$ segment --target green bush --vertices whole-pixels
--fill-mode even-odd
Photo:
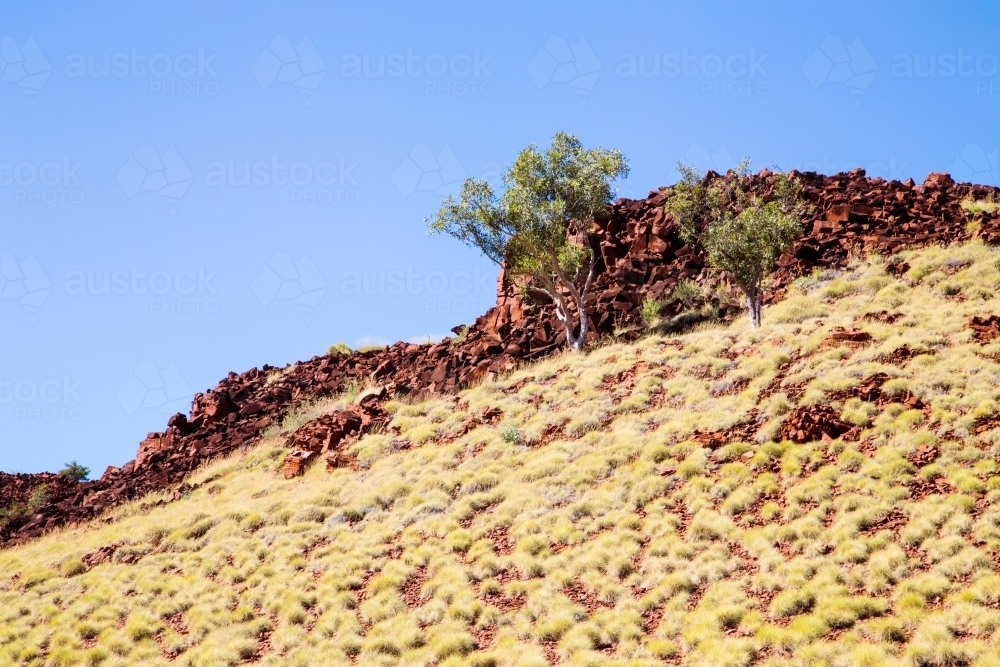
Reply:
[[[331,345],[327,348],[327,355],[331,356],[339,354],[349,354],[354,350],[344,342],[338,342]]]
[[[642,303],[640,309],[640,317],[644,325],[648,328],[652,328],[658,321],[663,308],[666,304],[661,300],[646,298]]]
[[[675,286],[671,294],[671,301],[679,302],[685,307],[689,307],[693,301],[702,295],[702,288],[696,281],[689,279],[681,279]]]
[[[80,464],[75,460],[68,463],[64,464],[64,468],[60,470],[60,474],[61,474],[77,481],[84,481],[88,479],[90,472],[89,468]]]
[[[754,183],[749,173],[750,160],[744,159],[737,168],[724,177],[709,178],[708,173],[703,177],[693,168],[682,164],[678,166],[682,179],[671,188],[664,208],[678,223],[683,240],[690,245],[700,244],[705,253],[708,265],[717,271],[725,272],[729,279],[739,287],[746,299],[752,328],[759,327],[765,278],[773,271],[777,259],[801,234],[801,217],[808,209],[801,196],[803,187],[796,177],[779,173],[773,175],[770,189],[764,190]]]

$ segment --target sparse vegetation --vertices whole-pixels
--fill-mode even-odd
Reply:
[[[349,445],[354,464],[328,473],[319,465],[293,481],[280,477],[283,435],[304,419],[343,404],[344,395],[310,405],[254,449],[196,471],[190,481],[216,480],[173,502],[167,491],[114,509],[92,525],[67,528],[0,553],[0,664],[129,666],[208,665],[538,665],[686,665],[734,667],[803,665],[913,667],[994,665],[1000,621],[1000,419],[1000,342],[978,343],[964,326],[970,316],[997,312],[995,300],[968,296],[973,288],[1000,290],[1000,252],[979,243],[899,253],[912,268],[904,280],[887,276],[880,261],[863,261],[836,275],[817,275],[796,283],[794,298],[777,303],[757,330],[746,319],[668,339],[651,334],[632,344],[607,344],[582,355],[559,355],[452,396],[389,403],[390,425]],[[783,418],[809,405],[829,405],[857,430],[849,436],[794,442],[778,438]],[[836,326],[863,328],[873,339],[863,346],[831,345],[827,337]],[[879,396],[843,397],[879,372],[888,377]],[[500,427],[477,421],[487,407],[503,410]],[[886,361],[902,345],[922,353],[903,361]],[[961,288],[955,296],[941,294],[939,274]],[[892,325],[867,314],[893,312]],[[723,435],[710,444],[695,433]]]
[[[18,516],[32,513],[46,503],[50,499],[50,494],[46,485],[42,484],[34,488],[26,502],[14,502],[0,508],[0,526],[13,518]]]
[[[695,281],[688,279],[681,279],[675,286],[668,297],[663,299],[646,298],[640,306],[640,318],[647,331],[662,333],[675,333],[688,329],[696,323],[709,319],[714,319],[714,314],[710,312],[711,306],[701,310],[693,309],[697,301],[703,294],[701,286]],[[662,317],[664,309],[675,303],[680,305],[681,313],[666,323]]]
[[[585,301],[595,274],[597,259],[590,242],[589,225],[595,216],[604,214],[613,196],[612,181],[628,176],[627,162],[621,151],[599,148],[586,150],[573,134],[556,133],[548,150],[541,152],[533,145],[523,150],[504,174],[505,191],[498,197],[486,180],[466,179],[458,197],[449,196],[443,202],[434,218],[427,221],[430,233],[446,233],[479,250],[489,259],[503,265],[511,278],[522,280],[524,290],[530,288],[545,295],[554,303],[557,317],[563,325],[567,346],[580,350],[586,342],[588,330]]]
[[[806,210],[801,195],[801,185],[796,178],[780,173],[773,175],[773,188],[767,193],[755,191],[749,176],[749,160],[745,159],[725,178],[716,178],[710,181],[691,167],[679,164],[680,180],[673,188],[664,207],[678,221],[683,239],[690,244],[701,244],[704,248],[709,265],[727,275],[740,289],[745,297],[752,327],[759,327],[765,280],[773,270],[777,259],[802,232],[800,216]]]
[[[643,302],[640,307],[640,318],[647,329],[652,329],[659,320],[662,311],[666,304],[663,300],[647,298]]]
[[[702,288],[696,281],[689,279],[681,279],[675,286],[671,293],[671,301],[679,302],[684,307],[690,307],[694,300],[702,296]]]
[[[76,481],[84,481],[88,479],[90,473],[90,469],[74,460],[72,462],[64,464],[64,467],[59,472],[63,475],[68,477]]]
[[[996,213],[1000,208],[1000,202],[995,195],[992,195],[984,199],[979,199],[967,198],[961,201],[961,205],[964,210],[972,216],[978,216],[985,213],[991,215]]]
[[[983,199],[966,198],[961,201],[961,206],[966,212],[968,217],[967,230],[970,234],[975,234],[980,228],[984,217],[989,216],[994,216],[1000,209],[1000,202],[995,193],[991,193],[987,198]]]
[[[338,342],[330,345],[327,349],[327,355],[331,356],[337,354],[349,354],[353,351],[351,347],[344,342]]]

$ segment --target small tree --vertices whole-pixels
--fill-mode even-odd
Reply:
[[[427,221],[431,233],[445,232],[478,249],[487,257],[498,264],[506,264],[508,275],[527,279],[529,285],[548,296],[554,304],[557,317],[564,327],[567,344],[574,349],[582,348],[589,330],[585,301],[595,274],[596,256],[590,244],[588,227],[595,215],[605,210],[613,197],[612,182],[628,175],[627,161],[620,151],[600,148],[585,149],[573,134],[557,133],[544,153],[532,145],[522,151],[504,174],[504,192],[498,197],[486,180],[466,179],[458,197],[446,197],[434,218]],[[574,310],[580,325],[574,324]]]
[[[668,197],[666,209],[677,220],[682,238],[690,244],[699,243],[704,247],[709,265],[726,273],[740,289],[746,298],[751,325],[755,329],[760,325],[764,281],[773,270],[777,257],[801,235],[801,215],[805,209],[801,196],[801,185],[798,180],[785,174],[774,174],[770,188],[766,191],[760,186],[755,187],[749,175],[749,161],[745,158],[735,170],[723,178],[717,178],[708,183],[689,167],[679,164],[681,179]]]
[[[70,463],[66,463],[60,473],[76,481],[86,481],[90,473],[90,469],[74,460]]]

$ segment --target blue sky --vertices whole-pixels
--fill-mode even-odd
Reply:
[[[621,195],[637,197],[674,180],[678,160],[721,171],[748,155],[756,164],[834,172],[863,165],[871,175],[920,181],[930,171],[950,170],[962,180],[997,183],[1000,95],[1000,7],[992,3],[754,3],[493,3],[163,2],[90,4],[6,3],[0,10],[3,76],[0,91],[0,470],[39,471],[75,458],[95,470],[131,459],[139,440],[230,371],[309,358],[335,342],[389,341],[442,335],[492,304],[496,270],[486,259],[448,238],[427,236],[423,220],[469,175],[493,180],[528,143],[545,144],[557,130],[575,132],[585,144],[619,148],[631,159],[632,175],[618,185]]]

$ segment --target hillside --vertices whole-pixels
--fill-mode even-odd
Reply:
[[[35,665],[492,665],[518,667],[537,665],[997,665],[1000,622],[1000,412],[1000,346],[995,295],[1000,284],[1000,252],[977,241],[852,261],[844,270],[818,269],[786,284],[783,300],[765,309],[763,328],[751,332],[742,316],[730,324],[710,322],[684,335],[602,344],[583,354],[560,354],[481,381],[455,395],[397,396],[383,402],[390,421],[351,444],[339,469],[315,466],[291,481],[281,477],[285,435],[309,420],[358,400],[353,390],[302,403],[279,426],[273,422],[253,446],[195,471],[184,486],[110,507],[101,519],[0,551],[0,663]]]
[[[79,485],[52,474],[11,475],[0,472],[0,546],[29,541],[60,525],[88,520],[116,505],[180,484],[199,465],[259,443],[262,434],[290,410],[372,380],[385,387],[388,399],[447,393],[560,352],[565,338],[550,303],[520,296],[519,288],[500,274],[496,304],[468,327],[455,327],[456,336],[435,345],[394,344],[382,350],[318,356],[280,369],[266,366],[228,375],[215,388],[195,396],[190,413],[172,416],[163,432],[154,432],[139,445],[135,459],[107,468],[99,479]],[[814,270],[843,268],[853,254],[896,252],[901,249],[979,239],[990,244],[1000,242],[1000,210],[995,204],[999,190],[987,186],[955,183],[948,174],[932,173],[921,184],[870,178],[860,169],[836,175],[799,174],[810,211],[803,219],[803,237],[780,258],[766,302],[781,300],[790,281]],[[590,244],[599,259],[593,293],[589,296],[591,343],[613,335],[626,339],[637,335],[642,304],[651,298],[666,301],[663,331],[678,330],[704,319],[731,320],[741,309],[734,288],[707,267],[702,249],[684,244],[676,223],[663,207],[669,187],[640,200],[619,199],[590,228]],[[700,294],[692,300],[675,299],[680,285],[695,283]],[[751,179],[764,190],[773,186],[773,174],[764,170]],[[989,205],[970,212],[965,209],[970,200],[985,200]]]

